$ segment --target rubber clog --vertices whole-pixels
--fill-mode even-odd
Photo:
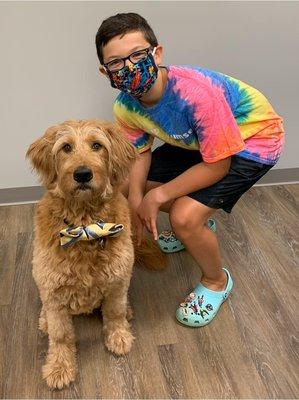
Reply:
[[[163,231],[162,231],[158,238],[157,242],[161,250],[166,253],[172,253],[180,251],[186,248],[184,246],[179,239],[177,239],[173,232],[170,230],[165,230]],[[213,219],[209,219],[208,222],[208,226],[212,231],[216,232],[216,223]]]
[[[227,273],[227,284],[225,290],[221,291],[214,291],[207,288],[200,283],[185,299],[178,308],[176,312],[176,319],[182,324],[193,327],[201,327],[210,323],[217,314],[223,302],[227,299],[233,288],[233,281],[229,271],[225,268],[221,268]]]

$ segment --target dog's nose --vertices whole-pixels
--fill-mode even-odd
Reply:
[[[84,166],[79,166],[74,172],[73,176],[75,181],[83,183],[83,182],[87,182],[91,180],[93,176],[92,171],[88,168]]]

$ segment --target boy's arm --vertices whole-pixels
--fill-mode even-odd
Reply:
[[[129,193],[128,197],[132,204],[138,200],[142,200],[144,195],[147,176],[150,167],[151,161],[151,149],[153,142],[154,138],[147,133],[142,130],[135,127],[130,126],[118,114],[122,112],[118,108],[115,104],[114,111],[116,121],[121,131],[128,141],[135,147],[139,154],[139,156],[134,164],[131,169],[129,176]]]
[[[202,162],[193,166],[169,182],[154,189],[157,200],[157,202],[162,204],[169,201],[188,194],[195,191],[212,185],[222,179],[229,171],[231,161],[231,157],[229,157],[216,162],[210,163]]]
[[[129,176],[129,193],[128,198],[131,204],[136,204],[139,200],[139,204],[143,198],[145,191],[147,177],[151,162],[151,151],[150,149],[140,154],[138,158],[132,167]]]
[[[142,202],[144,195],[147,177],[150,166],[151,160],[151,151],[150,149],[140,154],[138,158],[135,162],[131,169],[129,176],[129,190],[128,199],[130,206],[132,214],[132,219],[134,234],[137,240],[137,245],[141,244],[143,229],[143,224],[138,215],[137,210]]]

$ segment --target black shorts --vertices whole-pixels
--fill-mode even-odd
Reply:
[[[211,208],[222,209],[228,213],[231,213],[233,207],[242,195],[248,190],[264,175],[274,166],[257,162],[234,155],[231,158],[231,165],[228,174],[222,179],[211,186],[192,192],[188,196]],[[185,149],[165,143],[152,152],[152,160],[147,180],[165,183],[175,178],[194,165],[203,161],[199,151]]]

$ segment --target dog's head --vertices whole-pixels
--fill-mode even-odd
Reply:
[[[84,198],[92,193],[103,198],[109,196],[124,180],[128,174],[132,163],[137,159],[137,153],[133,146],[124,138],[117,125],[101,120],[71,120],[49,128],[42,137],[31,144],[26,154],[40,178],[43,185],[49,190],[56,189],[65,196],[71,196]]]

